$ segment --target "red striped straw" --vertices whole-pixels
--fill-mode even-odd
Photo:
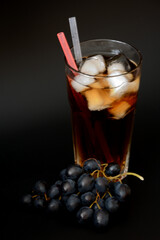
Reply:
[[[64,32],[61,32],[57,34],[58,39],[62,48],[64,54],[66,58],[69,65],[74,69],[78,71],[78,69],[74,59],[71,51],[66,38]]]

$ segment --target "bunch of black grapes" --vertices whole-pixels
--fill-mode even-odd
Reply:
[[[60,179],[48,188],[46,182],[42,181],[36,182],[33,188],[32,193],[27,195],[23,196],[22,200],[23,204],[29,206],[33,206],[39,209],[44,209],[51,213],[57,212],[64,207],[70,212],[75,213],[77,219],[80,224],[92,224],[98,228],[106,227],[108,225],[109,221],[110,214],[117,212],[119,208],[121,203],[126,201],[129,197],[131,192],[130,188],[127,184],[123,184],[121,180],[118,176],[120,176],[120,167],[117,163],[113,163],[105,164],[101,165],[99,161],[95,159],[90,159],[85,161],[83,167],[75,164],[71,165],[67,168],[62,170],[60,173]]]

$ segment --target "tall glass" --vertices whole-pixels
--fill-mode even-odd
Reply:
[[[67,80],[68,94],[71,110],[72,121],[73,143],[75,162],[82,166],[85,160],[91,158],[96,158],[103,163],[116,162],[120,164],[122,173],[128,171],[130,151],[132,133],[134,121],[135,110],[140,80],[141,64],[142,58],[140,52],[132,46],[126,43],[114,40],[97,39],[84,42],[81,43],[82,56],[85,58],[91,56],[99,54],[110,58],[120,52],[124,54],[130,62],[132,66],[130,71],[117,76],[118,75],[108,76],[102,74],[95,76],[84,74],[79,71],[77,71],[70,66],[66,62],[65,69]],[[116,85],[116,87],[110,87],[109,83],[113,80],[118,82],[122,78],[127,79],[127,83]],[[91,83],[87,85],[80,82],[81,77]],[[73,54],[74,56],[73,50],[71,48]]]

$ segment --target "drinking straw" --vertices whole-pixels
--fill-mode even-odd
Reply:
[[[76,19],[75,17],[71,17],[70,19],[69,17],[69,22],[70,28],[72,39],[74,51],[75,57],[77,64],[80,64],[82,61],[82,55],[81,50],[79,37],[77,25]]]
[[[57,36],[59,40],[61,46],[64,54],[69,65],[74,69],[78,71],[78,68],[76,64],[71,51],[66,38],[64,32],[61,32],[57,34]],[[73,95],[76,100],[76,101],[80,108],[81,110],[83,107],[83,105],[85,105],[83,97],[81,94],[77,94],[73,89],[71,85],[70,88]],[[68,78],[69,83],[70,85],[72,80],[68,77]],[[74,75],[78,74],[76,73],[72,71]]]
[[[61,32],[57,34],[57,36],[59,40],[61,46],[64,54],[66,58],[69,65],[74,69],[78,71],[78,69],[74,59],[71,51],[66,38],[64,32]]]

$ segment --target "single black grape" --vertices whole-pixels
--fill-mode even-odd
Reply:
[[[117,163],[109,163],[105,170],[105,174],[108,176],[115,176],[119,174],[120,172],[120,165]]]
[[[94,210],[100,209],[99,208],[100,207],[102,209],[106,208],[105,207],[105,201],[101,198],[97,201],[98,203],[98,204],[97,206],[97,203],[94,204],[92,208]],[[99,206],[98,208],[98,205],[100,205]]]
[[[34,201],[34,206],[37,208],[41,209],[45,207],[46,203],[44,197],[38,196],[35,198],[34,197],[33,203]]]
[[[68,179],[64,181],[61,186],[61,190],[63,195],[69,195],[75,193],[76,189],[76,182],[74,180]]]
[[[83,168],[82,170],[81,166],[74,164],[75,165],[71,165],[67,168],[66,173],[67,178],[74,180],[77,180],[83,172]]]
[[[91,159],[89,159],[85,161],[83,167],[84,171],[88,173],[91,173],[95,170],[100,170],[100,165],[101,165],[99,160]]]
[[[90,175],[86,173],[82,174],[78,180],[77,185],[78,183],[78,191],[82,193],[84,193],[92,190],[94,186],[95,182],[94,178]]]
[[[105,207],[108,211],[108,212],[112,213],[116,212],[119,208],[120,205],[118,200],[113,196],[114,197],[108,197],[105,201]]]
[[[95,211],[93,217],[93,222],[94,226],[98,228],[102,228],[107,226],[109,222],[109,213],[105,210],[99,209]]]
[[[40,180],[36,182],[33,188],[34,193],[39,194],[43,194],[47,192],[47,185],[45,181]]]
[[[102,177],[98,177],[97,179],[96,177],[95,183],[95,187],[98,192],[101,196],[103,194],[107,191],[108,186],[108,182],[106,178]]]
[[[30,194],[26,194],[28,195],[24,195],[21,200],[22,204],[26,205],[27,206],[31,206],[32,204],[32,195]]]
[[[64,170],[63,168],[60,172],[60,179],[63,181],[67,179],[66,172],[67,171],[66,168]]]
[[[77,211],[77,216],[76,214],[79,223],[82,224],[86,224],[90,222],[92,218],[93,214],[93,209],[90,208],[85,206],[85,207],[80,208],[78,212]]]
[[[129,197],[131,193],[131,189],[130,188],[127,184],[123,184],[119,183],[120,184],[115,185],[114,192],[115,197],[121,202],[125,202]]]
[[[49,203],[47,208],[49,212],[56,212],[60,209],[61,205],[61,203],[59,199],[51,199],[51,201]]]
[[[90,206],[95,200],[96,197],[94,193],[90,192],[87,192],[81,195],[81,199],[82,205],[86,206]]]
[[[65,205],[66,205],[67,210],[70,212],[72,212],[76,210],[81,206],[81,202],[80,199],[77,194],[73,194],[69,196],[67,200]]]
[[[60,191],[59,187],[54,184],[54,185],[51,186],[48,192],[48,196],[51,198],[58,198],[60,195]]]

